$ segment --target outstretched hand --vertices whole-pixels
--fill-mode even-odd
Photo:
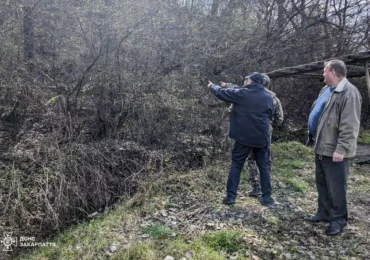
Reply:
[[[210,87],[211,87],[212,83],[213,84],[210,80],[207,86]]]

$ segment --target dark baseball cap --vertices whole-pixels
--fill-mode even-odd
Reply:
[[[250,78],[253,82],[257,83],[262,84],[264,83],[264,79],[263,75],[257,72],[253,72],[253,73],[249,75],[245,78],[246,80]]]

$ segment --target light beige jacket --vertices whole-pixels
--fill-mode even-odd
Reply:
[[[355,156],[357,147],[357,140],[360,128],[361,106],[362,99],[359,90],[344,77],[335,89],[327,101],[324,109],[319,120],[317,129],[314,149],[316,154],[332,157],[334,152],[344,155],[345,158],[349,158]],[[320,92],[319,96],[324,93],[329,86],[325,86]],[[316,103],[317,99],[312,106],[311,111]]]

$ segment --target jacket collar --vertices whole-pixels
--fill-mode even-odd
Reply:
[[[335,92],[342,92],[344,89],[344,87],[348,81],[346,77],[344,77],[338,84],[334,91]],[[329,88],[331,87],[328,85],[326,85],[321,91],[319,95],[319,97]],[[318,99],[318,97],[314,103],[313,103],[311,107],[311,112],[316,103]]]
[[[334,91],[337,92],[341,92],[345,89],[344,88],[345,85],[348,81],[346,77],[344,77],[338,84]]]
[[[252,89],[250,88],[263,89],[264,91],[264,86],[262,84],[256,83],[252,83],[248,85],[245,87]]]

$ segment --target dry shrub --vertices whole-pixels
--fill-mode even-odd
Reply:
[[[170,82],[158,89],[144,88],[139,93],[135,87],[126,89],[125,93],[120,95],[107,86],[90,87],[79,96],[76,104],[68,94],[58,93],[54,88],[41,84],[36,87],[26,87],[20,83],[1,95],[3,113],[0,123],[0,142],[5,149],[0,151],[1,160],[0,171],[0,231],[7,230],[23,235],[28,234],[46,236],[64,228],[96,211],[101,211],[110,206],[120,197],[131,196],[145,182],[150,181],[152,173],[161,173],[164,168],[183,170],[201,167],[205,161],[222,153],[225,142],[227,119],[218,116],[220,109],[207,107],[217,101],[200,87],[177,93],[172,86],[190,85],[181,78],[175,77]],[[20,82],[27,82],[28,78],[19,78]],[[28,95],[17,96],[17,91]],[[23,107],[14,107],[19,102]],[[25,96],[27,102],[21,102]],[[14,115],[16,120],[9,120]],[[212,117],[218,120],[207,120]]]
[[[108,140],[87,144],[72,143],[59,147],[57,143],[49,138],[35,134],[26,137],[13,149],[13,165],[2,165],[0,169],[1,173],[0,192],[0,203],[6,226],[11,227],[13,232],[24,234],[38,234],[47,235],[56,230],[62,229],[74,221],[85,218],[93,212],[103,210],[120,197],[134,193],[140,181],[144,181],[151,172],[161,170],[162,164],[162,155],[157,152],[151,152],[135,143],[113,140]]]

